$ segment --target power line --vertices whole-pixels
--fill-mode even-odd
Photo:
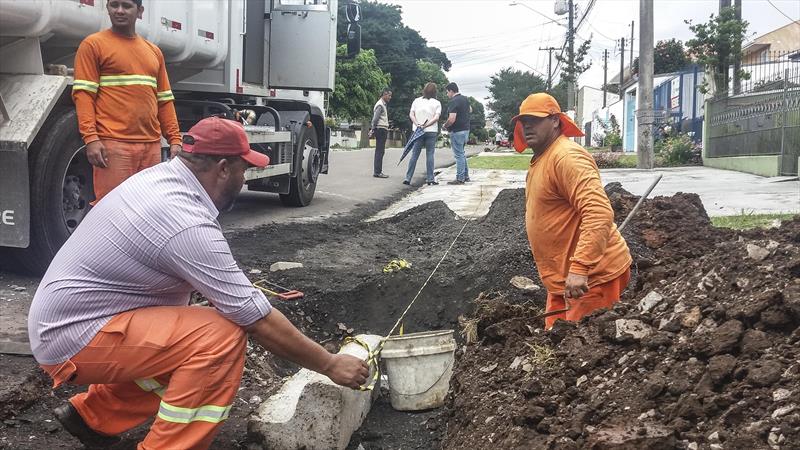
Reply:
[[[554,19],[550,17],[528,5],[524,3],[516,1],[515,1],[510,4],[511,5],[519,5],[524,7],[547,19],[551,22],[560,24],[560,22],[556,19]]]
[[[595,32],[601,36],[611,41],[616,41],[616,39],[610,37],[601,32],[595,27],[590,23],[588,23],[588,26]]]
[[[511,30],[498,33],[493,33],[484,35],[445,39],[433,40],[428,40],[427,44],[441,49],[456,46],[463,42],[473,43],[477,40],[482,39],[499,37],[512,35],[529,34],[526,30]],[[532,25],[534,27],[544,26],[551,22],[544,22]],[[436,45],[441,44],[443,45]]]
[[[767,1],[773,8],[791,21],[794,22],[800,22],[800,21],[794,19],[789,16],[776,6],[772,1],[773,0],[767,0]]]

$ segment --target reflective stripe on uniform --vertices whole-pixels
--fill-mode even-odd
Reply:
[[[75,79],[73,83],[73,92],[79,90],[84,90],[96,93],[98,89],[99,84],[88,80]]]
[[[201,421],[213,423],[219,423],[227,419],[232,405],[225,406],[205,405],[195,408],[186,408],[174,406],[167,403],[162,400],[159,407],[158,418],[169,422],[185,424],[196,421]]]
[[[157,101],[161,102],[162,101],[170,101],[175,99],[175,98],[171,90],[167,90],[169,91],[165,91],[157,92]]]
[[[100,87],[126,86],[137,85],[143,85],[157,88],[157,81],[155,77],[144,75],[105,75],[100,77]]]
[[[166,388],[154,379],[139,379],[134,381],[141,389],[148,392],[152,392],[162,398]]]

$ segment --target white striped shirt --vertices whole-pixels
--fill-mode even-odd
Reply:
[[[114,315],[134,309],[156,306],[186,306],[193,290],[199,291],[228,319],[241,326],[249,326],[268,314],[272,309],[265,296],[253,286],[234,260],[216,219],[218,212],[211,199],[190,169],[178,157],[137,174],[125,181],[100,201],[87,215],[57,254],[37,289],[28,317],[29,337],[35,358],[41,364],[60,364],[78,353]]]

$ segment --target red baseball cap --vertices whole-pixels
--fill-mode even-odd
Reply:
[[[270,161],[268,156],[262,153],[254,151],[250,148],[247,135],[242,124],[232,120],[213,116],[204,119],[195,124],[183,137],[183,152],[217,156],[239,156],[252,165],[258,167],[266,167]]]

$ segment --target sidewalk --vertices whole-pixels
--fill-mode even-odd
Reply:
[[[625,189],[636,195],[642,195],[659,173],[664,176],[649,197],[670,196],[679,192],[696,193],[700,196],[709,216],[725,216],[746,213],[785,213],[800,212],[800,182],[797,178],[783,177],[768,178],[744,173],[704,167],[684,167],[651,170],[627,169],[601,169],[601,178],[604,185],[611,182],[620,182]],[[524,188],[526,171],[514,170],[470,169],[470,177],[473,181],[465,185],[456,186],[442,185],[421,187],[369,220],[377,220],[389,217],[418,205],[434,201],[443,201],[459,216],[465,218],[477,218],[485,215],[499,192],[504,189]],[[455,178],[455,167],[449,167],[440,173],[440,179],[445,181]]]

